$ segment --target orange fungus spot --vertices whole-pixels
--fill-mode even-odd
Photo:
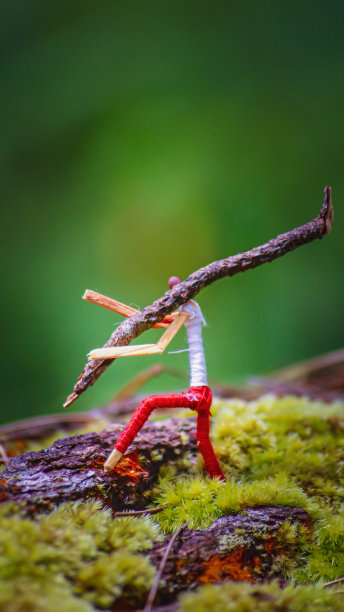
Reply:
[[[137,460],[137,453],[132,453],[132,454],[122,457],[121,461],[115,466],[114,472],[119,476],[128,478],[131,482],[138,482],[144,476],[148,474],[140,465]]]
[[[205,564],[205,572],[200,576],[199,580],[202,584],[218,582],[228,577],[234,580],[241,581],[255,582],[252,576],[252,568],[247,565],[244,558],[245,548],[240,546],[238,546],[230,555],[226,556],[215,555],[208,560]]]

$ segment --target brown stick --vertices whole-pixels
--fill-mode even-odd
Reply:
[[[315,239],[320,239],[330,231],[333,218],[333,210],[331,200],[331,187],[324,187],[324,201],[319,216],[307,223],[290,231],[280,235],[266,243],[249,251],[214,262],[200,269],[192,274],[184,281],[176,285],[150,306],[146,307],[139,313],[124,321],[113,333],[108,341],[104,346],[126,346],[135,338],[161,321],[178,307],[193,298],[205,287],[217,280],[226,276],[231,276],[271,261]],[[92,360],[87,364],[78,379],[71,394],[65,402],[64,407],[68,406],[76,400],[78,396],[94,383],[107,368],[113,360]]]
[[[153,515],[151,514],[156,514],[164,510],[168,507],[167,504],[161,506],[153,508],[147,508],[142,510],[126,511],[119,511],[114,513],[115,518],[116,517],[138,516],[140,516],[148,514]]]
[[[335,579],[323,584],[323,587],[327,587],[332,585],[337,584],[341,582],[344,582],[344,577],[340,577],[340,578]],[[336,591],[339,592],[341,591]]]

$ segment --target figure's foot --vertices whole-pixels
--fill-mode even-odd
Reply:
[[[123,455],[123,453],[122,453],[116,449],[113,449],[113,450],[109,456],[104,464],[104,469],[108,471],[114,469],[118,462],[119,462]]]

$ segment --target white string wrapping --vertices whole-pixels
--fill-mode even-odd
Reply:
[[[202,338],[202,325],[206,325],[206,324],[199,306],[195,301],[191,300],[181,307],[181,311],[186,313],[189,315],[188,319],[184,323],[187,330],[189,349],[190,375],[190,386],[198,387],[199,386],[207,385],[207,377],[205,356]]]

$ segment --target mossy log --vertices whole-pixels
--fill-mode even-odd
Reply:
[[[343,403],[324,404],[294,397],[278,398],[268,396],[252,402],[215,400],[212,410],[212,439],[227,476],[226,485],[200,474],[201,463],[194,439],[195,418],[178,418],[148,423],[130,449],[130,455],[119,464],[116,472],[105,474],[102,465],[124,425],[117,424],[101,432],[62,438],[44,450],[12,458],[3,473],[3,497],[23,505],[17,510],[11,502],[2,504],[1,545],[7,573],[0,578],[0,603],[18,602],[15,612],[43,598],[44,609],[59,610],[60,601],[69,601],[80,612],[102,609],[131,612],[152,603],[152,612],[188,612],[192,610],[255,610],[262,601],[275,609],[315,611],[337,610],[341,604],[338,584],[324,589],[323,584],[343,577],[343,471]],[[152,516],[112,516],[119,510],[145,510],[150,507],[161,510]],[[16,437],[4,442],[3,461],[20,446]]]
[[[101,499],[114,510],[140,509],[146,507],[150,500],[149,492],[157,481],[160,468],[169,462],[176,462],[186,452],[191,463],[196,459],[197,451],[194,430],[194,419],[168,419],[161,422],[148,422],[141,431],[127,454],[113,472],[104,472],[103,465],[105,460],[123,428],[123,424],[115,424],[98,433],[93,432],[59,439],[52,446],[40,451],[27,453],[12,458],[5,470],[1,474],[0,499],[26,505],[30,513],[50,508],[62,502],[93,497]]]
[[[63,438],[44,450],[26,453],[13,458],[1,475],[2,498],[25,506],[29,514],[51,509],[62,502],[93,498],[97,498],[115,511],[146,508],[151,500],[151,489],[157,482],[161,466],[179,461],[187,456],[187,461],[191,464],[196,461],[197,451],[194,433],[194,419],[168,419],[160,422],[150,422],[146,424],[130,449],[129,453],[111,474],[103,471],[103,463],[124,425],[112,425],[99,433],[89,433]],[[285,545],[277,533],[285,521],[301,523],[311,530],[311,519],[307,512],[301,509],[275,506],[267,506],[259,508],[247,508],[243,512],[218,518],[208,528],[195,530],[184,528],[175,541],[162,575],[163,581],[159,590],[157,605],[167,604],[176,600],[179,592],[194,588],[199,585],[231,579],[251,582],[255,582],[282,575],[283,559],[292,558],[296,551],[296,544]],[[148,555],[153,566],[158,567],[169,542],[167,538],[153,546]]]
[[[192,589],[202,584],[217,583],[226,580],[244,581],[253,583],[280,576],[287,560],[297,552],[295,544],[287,546],[279,534],[280,527],[287,521],[293,523],[298,522],[311,532],[312,524],[309,514],[305,510],[289,507],[267,506],[259,508],[247,508],[244,512],[234,515],[224,516],[215,520],[209,528],[202,530],[184,529],[175,541],[162,576],[164,582],[159,591],[157,603],[167,603],[175,599],[180,591]],[[165,541],[156,545],[150,555],[153,565],[158,566],[168,543]]]

